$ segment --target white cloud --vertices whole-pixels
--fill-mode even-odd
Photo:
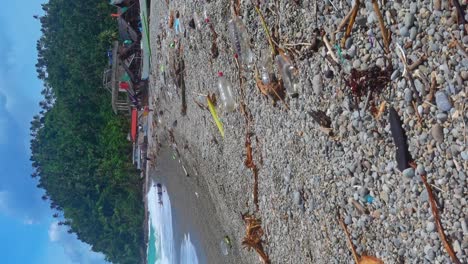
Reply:
[[[91,251],[91,246],[78,240],[75,234],[69,234],[66,232],[64,227],[58,225],[58,222],[54,222],[50,225],[48,233],[50,241],[60,244],[63,248],[65,254],[69,259],[72,263],[83,264],[102,264],[109,263],[105,261],[105,257],[102,253],[98,253]]]
[[[9,192],[7,191],[0,191],[0,213],[7,214],[10,212],[9,202],[10,196]]]
[[[48,232],[49,237],[50,241],[54,242],[59,241],[60,236],[60,232],[58,222],[52,222],[50,226]]]
[[[32,225],[40,223],[36,220],[30,217],[26,217],[23,221],[23,224],[28,225]]]

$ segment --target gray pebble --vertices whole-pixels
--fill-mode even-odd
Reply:
[[[452,106],[452,105],[447,95],[444,91],[438,91],[435,96],[437,106],[439,109],[440,110],[446,112],[451,110]]]
[[[410,30],[410,38],[413,40],[415,40],[417,35],[417,29],[416,27],[412,27]]]
[[[369,191],[367,187],[361,187],[359,190],[359,196],[362,197],[366,196],[368,193],[369,195]]]
[[[410,178],[414,177],[415,173],[414,169],[412,168],[408,168],[404,170],[403,171],[402,173],[405,177]]]
[[[408,36],[409,32],[407,27],[402,27],[402,29],[401,27],[399,31],[400,35],[400,36],[404,37]]]
[[[391,76],[391,80],[393,81],[397,79],[400,75],[400,71],[398,69],[394,71]]]
[[[426,173],[424,165],[420,164],[419,163],[416,169],[416,173],[419,175],[425,175]]]
[[[352,224],[352,219],[350,215],[347,215],[344,220],[345,224],[348,225]]]
[[[447,121],[448,117],[449,116],[445,113],[438,113],[436,116],[437,120],[439,120],[439,122],[443,123]]]
[[[462,229],[464,234],[467,235],[468,235],[468,229],[466,221],[464,218],[461,218],[460,220]]]
[[[433,28],[432,26],[428,29],[427,33],[428,35],[433,36],[435,32],[434,26]]]
[[[468,45],[468,35],[467,35],[463,37],[462,41],[463,43]]]
[[[353,45],[352,47],[347,50],[347,54],[351,57],[357,56],[356,55],[356,50],[357,50],[355,46]]]
[[[433,250],[431,248],[426,254],[426,258],[431,261],[434,260],[435,256],[435,254]]]
[[[404,91],[404,98],[405,102],[409,103],[410,102],[412,101],[413,94],[411,89],[407,88]]]
[[[376,65],[381,68],[383,68],[385,65],[384,59],[382,58],[378,58],[376,61]]]
[[[427,222],[426,227],[426,231],[429,233],[433,232],[435,229],[435,224],[432,222]]]
[[[427,202],[428,200],[428,194],[426,189],[424,189],[419,196],[420,201],[423,202]]]
[[[414,14],[412,15],[416,14],[417,10],[417,4],[416,2],[412,2],[410,5],[410,9],[409,9],[411,14]]]
[[[320,95],[322,91],[323,85],[322,78],[320,74],[318,74],[313,77],[312,84],[314,92],[316,95]]]
[[[353,39],[354,38],[350,37],[346,40],[345,45],[346,49],[350,49],[353,43]]]
[[[301,197],[300,192],[296,190],[295,192],[294,190],[293,197],[293,203],[296,205],[300,205],[302,204],[302,200]]]
[[[463,160],[468,161],[468,151],[466,150],[460,153],[460,154]]]
[[[415,21],[415,17],[414,14],[408,13],[407,13],[404,18],[404,24],[406,28],[409,28],[413,26]]]
[[[434,124],[431,129],[431,133],[433,137],[438,143],[442,143],[444,140],[444,136],[442,127],[438,124]]]
[[[358,59],[354,61],[353,64],[353,68],[358,69],[360,68],[361,64],[360,60]]]

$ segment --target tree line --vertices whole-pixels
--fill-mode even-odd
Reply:
[[[62,220],[59,224],[70,232],[76,233],[79,239],[91,245],[93,251],[105,253],[107,260],[116,263],[139,263],[144,256],[143,229],[144,212],[142,188],[142,181],[131,163],[132,151],[131,146],[126,139],[128,134],[129,122],[126,118],[114,115],[111,108],[110,95],[102,86],[101,77],[107,62],[106,52],[112,41],[108,38],[117,34],[117,23],[109,15],[115,11],[106,1],[84,0],[79,1],[52,0],[42,5],[43,15],[34,17],[40,21],[42,35],[36,45],[38,56],[36,67],[37,75],[43,82],[44,86],[41,92],[43,99],[39,104],[41,108],[40,112],[33,117],[30,128],[31,138],[31,160],[34,171],[31,176],[39,180],[37,187],[46,190],[42,199],[49,201],[54,217]]]

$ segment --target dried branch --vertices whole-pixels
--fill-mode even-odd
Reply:
[[[410,66],[409,64],[407,69],[411,72],[413,71],[418,67],[424,62],[427,60],[427,57],[424,53],[419,59],[412,64]]]
[[[274,57],[277,53],[276,48],[274,44],[269,30],[267,26],[263,15],[260,10],[258,5],[254,4],[254,8],[255,10],[259,16],[266,35],[271,49],[271,55]]]
[[[390,52],[389,48],[390,44],[390,31],[386,29],[383,18],[378,5],[377,0],[372,0],[373,7],[375,12],[377,15],[379,22],[380,27],[382,34],[383,39],[385,47],[385,52],[388,53]]]
[[[338,218],[339,223],[340,225],[343,229],[345,233],[347,242],[351,250],[354,259],[356,264],[383,264],[384,262],[378,258],[371,256],[362,255],[360,258],[356,252],[356,251],[352,242],[351,237],[349,233],[345,224],[341,218]]]
[[[433,192],[431,187],[428,183],[426,177],[424,173],[420,175],[423,182],[426,188],[428,194],[430,206],[431,206],[431,211],[433,215],[437,230],[445,248],[451,259],[453,263],[460,264],[461,264],[460,260],[458,259],[446,237],[442,224],[441,224],[439,212],[437,206]],[[416,164],[413,162],[411,164],[413,168],[416,168]]]
[[[344,37],[342,38],[341,45],[343,47],[345,47],[345,43],[347,39],[350,35],[359,9],[360,1],[361,0],[356,0],[355,3],[355,5],[353,6],[351,15],[349,19],[349,23],[346,30]]]
[[[244,163],[246,167],[252,170],[254,178],[254,183],[253,198],[255,206],[257,211],[259,210],[258,201],[258,169],[253,160],[253,157],[251,143],[251,138],[250,140],[251,135],[248,133],[246,136],[245,146],[246,148],[246,159]]]
[[[325,44],[326,48],[327,46],[328,51],[327,53],[332,57],[334,61],[338,64],[339,62],[338,58],[336,56],[333,51],[332,47],[325,34],[323,34],[322,39]],[[356,0],[358,1],[360,0]]]
[[[434,70],[431,74],[431,84],[429,93],[426,98],[427,101],[432,102],[434,98],[435,93],[437,84],[436,76],[436,72]]]
[[[353,257],[355,261],[355,263],[359,263],[359,258],[355,250],[355,248],[350,237],[349,231],[348,231],[346,226],[342,219],[340,217],[338,220],[340,225],[343,229],[345,233],[347,241],[352,253]]]
[[[341,29],[345,27],[347,22],[348,22],[353,12],[353,9],[351,9],[348,13],[343,19],[337,28],[335,32],[336,33],[340,31],[341,31]]]

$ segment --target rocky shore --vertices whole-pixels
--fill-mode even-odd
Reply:
[[[193,175],[188,176],[206,184],[220,221],[236,247],[240,248],[245,229],[241,214],[249,211],[261,219],[265,234],[264,248],[273,263],[349,263],[353,262],[345,234],[338,221],[343,218],[358,254],[372,255],[388,263],[451,263],[450,258],[441,240],[430,204],[430,197],[420,175],[425,175],[435,197],[441,222],[450,245],[458,258],[463,261],[468,258],[467,193],[468,149],[467,145],[468,35],[457,8],[448,1],[383,1],[378,3],[389,41],[387,51],[377,13],[371,1],[360,1],[354,25],[347,40],[341,45],[347,27],[339,29],[340,24],[353,7],[353,1],[261,1],[260,10],[270,31],[274,32],[277,44],[291,56],[299,74],[299,94],[297,98],[287,97],[273,105],[271,99],[263,96],[257,87],[253,68],[241,70],[242,82],[227,31],[228,21],[231,17],[230,3],[226,1],[162,1],[152,0],[150,12],[150,28],[152,55],[152,73],[150,77],[150,105],[155,111],[150,148],[155,151],[162,140],[171,139]],[[231,82],[240,105],[244,103],[251,116],[248,125],[241,107],[231,113],[219,112],[225,131],[223,139],[206,107],[205,95],[217,92],[217,71],[222,71]],[[259,68],[261,53],[269,49],[269,43],[260,19],[251,1],[241,1],[240,14],[250,36],[249,42]],[[396,149],[388,119],[390,106],[397,111],[407,138],[408,150],[416,166],[400,171],[395,157]],[[254,178],[251,170],[245,166],[247,133],[251,139],[253,161],[258,169],[258,211],[253,200]],[[376,80],[386,80],[367,88],[362,96],[355,96],[359,91],[352,85],[353,69]],[[171,11],[180,13],[181,33],[177,35],[168,25]],[[189,25],[195,11],[202,19],[205,10],[209,19],[201,28],[192,29]],[[258,257],[255,252],[239,249],[245,263],[258,263]],[[328,129],[317,122],[315,113],[322,113],[331,121]],[[213,41],[217,47],[219,55],[214,57]],[[330,42],[331,50],[326,46],[323,35]],[[172,69],[180,69],[181,59],[184,66],[179,72]],[[179,63],[173,64],[178,53]],[[467,1],[457,1],[466,6]]]

